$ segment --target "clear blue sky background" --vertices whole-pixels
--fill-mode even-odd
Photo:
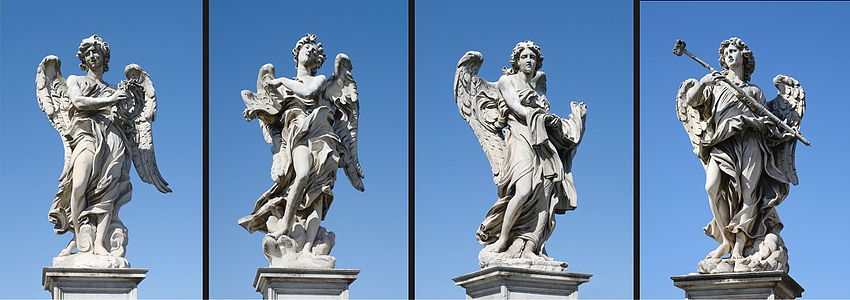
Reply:
[[[63,75],[81,74],[75,54],[81,39],[97,33],[111,45],[110,71],[105,74],[106,81],[114,84],[124,78],[123,67],[131,63],[139,64],[149,73],[155,85],[158,98],[157,118],[153,126],[158,167],[175,192],[162,195],[152,186],[143,183],[132,169],[133,200],[122,208],[121,217],[129,230],[128,259],[133,267],[149,268],[148,277],[140,285],[140,298],[197,298],[201,296],[201,34],[201,5],[199,1],[150,1],[126,3],[107,1],[87,1],[83,3],[63,1],[3,1],[0,5],[0,50],[0,100],[0,166],[0,199],[0,298],[47,298],[50,294],[41,287],[41,272],[70,240],[72,235],[55,236],[46,216],[56,190],[63,163],[63,149],[59,136],[37,105],[34,80],[36,68],[43,57],[53,54],[61,58]]]
[[[633,142],[633,22],[631,1],[555,1],[522,5],[512,1],[417,1],[416,6],[416,90],[415,182],[416,203],[415,268],[416,296],[422,298],[464,298],[464,290],[454,285],[452,278],[478,270],[477,254],[482,247],[474,240],[474,234],[486,212],[496,200],[496,190],[486,157],[470,128],[460,116],[453,95],[453,78],[457,61],[468,50],[478,50],[486,57],[479,74],[491,81],[497,81],[517,42],[530,39],[542,46],[544,60],[542,71],[548,74],[548,96],[554,113],[565,117],[570,113],[569,100],[580,100],[587,103],[588,110],[586,134],[574,161],[574,174],[579,197],[577,210],[557,217],[557,228],[547,244],[550,256],[569,263],[569,271],[594,274],[591,281],[580,288],[581,298],[631,298],[633,273]]]
[[[704,188],[705,174],[692,150],[686,134],[675,113],[675,95],[681,82],[688,78],[699,78],[707,72],[687,57],[677,57],[670,53],[676,39],[686,40],[689,51],[719,69],[717,48],[722,40],[736,35],[748,43],[756,58],[756,68],[751,82],[761,87],[769,101],[777,95],[771,79],[778,74],[786,74],[799,80],[807,93],[807,108],[801,132],[814,144],[811,148],[798,144],[796,161],[801,185],[792,187],[789,197],[777,208],[785,227],[781,234],[789,250],[790,275],[807,290],[802,295],[807,298],[847,298],[845,271],[850,265],[833,252],[848,248],[846,214],[848,208],[845,178],[838,175],[847,167],[845,150],[850,146],[844,124],[848,108],[846,85],[842,83],[850,64],[845,53],[849,42],[844,30],[850,26],[850,3],[778,3],[756,2],[745,3],[723,2],[719,3],[641,3],[640,53],[641,85],[640,89],[641,255],[641,296],[645,298],[680,298],[685,294],[674,286],[669,277],[695,272],[697,262],[718,244],[701,231],[711,217]]]
[[[351,287],[350,296],[354,298],[405,298],[407,294],[408,167],[407,10],[406,1],[337,2],[320,5],[294,2],[268,1],[253,2],[249,5],[233,1],[211,1],[210,10],[210,296],[218,298],[257,298],[252,282],[258,267],[269,267],[261,249],[262,233],[250,234],[237,224],[237,219],[250,213],[257,198],[270,187],[271,146],[263,140],[257,121],[247,122],[241,117],[244,106],[240,94],[242,89],[255,90],[258,70],[264,63],[274,63],[278,76],[293,77],[295,72],[291,49],[304,33],[316,33],[328,58],[319,73],[330,76],[336,53],[344,52],[350,56],[354,67],[353,74],[358,84],[361,106],[359,157],[366,175],[364,193],[355,190],[340,169],[334,191],[335,199],[322,225],[336,233],[336,244],[331,253],[337,260],[337,268],[361,269],[360,275]]]

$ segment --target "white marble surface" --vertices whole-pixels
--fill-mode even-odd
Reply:
[[[121,299],[134,300],[138,298],[138,284],[145,279],[148,269],[130,268],[55,268],[47,267],[43,269],[42,282],[44,289],[50,292],[54,300],[64,299]]]
[[[528,269],[524,267],[489,267],[453,279],[456,285],[463,287],[466,291],[467,299],[578,299],[578,293],[579,285],[587,283],[592,275],[588,274],[561,272]]]
[[[262,294],[264,299],[349,299],[349,286],[356,280],[360,270],[350,269],[305,269],[283,268],[259,268],[254,279],[254,286],[258,293]]]
[[[801,297],[804,290],[791,276],[781,271],[767,271],[765,272],[743,272],[716,274],[694,274],[671,277],[675,286],[684,290],[686,299],[791,299]]]

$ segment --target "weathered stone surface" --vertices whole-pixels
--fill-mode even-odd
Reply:
[[[578,285],[588,282],[592,275],[588,274],[548,271],[528,269],[524,267],[489,267],[475,272],[454,278],[455,284],[466,289],[467,299],[578,299]]]
[[[241,93],[246,108],[242,115],[248,120],[257,119],[266,142],[272,145],[272,158],[271,177],[274,183],[270,189],[261,195],[250,215],[240,218],[238,223],[251,233],[258,231],[264,232],[263,251],[271,267],[296,268],[320,268],[331,269],[335,267],[335,258],[329,254],[335,243],[335,234],[320,226],[334,198],[333,189],[336,179],[337,169],[342,168],[354,188],[364,192],[363,171],[359,162],[357,147],[359,108],[358,92],[352,73],[352,63],[347,55],[341,53],[335,58],[333,75],[328,78],[316,73],[326,59],[322,44],[317,42],[315,35],[307,34],[299,40],[292,51],[296,66],[296,76],[292,79],[285,77],[276,78],[274,65],[266,64],[259,70],[256,93],[245,89]]]
[[[719,51],[721,71],[717,71],[686,50],[684,41],[677,41],[672,53],[692,57],[711,72],[698,79],[687,79],[680,85],[676,100],[677,116],[683,124],[696,154],[706,173],[705,189],[708,195],[712,218],[703,230],[720,244],[698,263],[698,272],[708,274],[734,272],[779,271],[788,273],[788,251],[779,233],[784,227],[775,208],[789,195],[790,186],[798,183],[795,161],[796,141],[810,144],[800,133],[800,126],[806,105],[805,93],[799,82],[790,76],[778,75],[772,80],[779,93],[772,101],[766,101],[764,90],[749,82],[755,69],[755,55],[741,39],[733,37],[720,43]]]
[[[304,269],[282,268],[258,268],[253,284],[257,291],[262,294],[264,299],[349,299],[349,285],[356,280],[359,270],[349,269]]]
[[[133,165],[142,181],[153,185],[162,193],[172,192],[159,171],[154,153],[152,126],[156,113],[157,98],[150,76],[137,64],[127,65],[124,70],[126,78],[116,86],[104,81],[103,74],[109,70],[110,46],[96,34],[81,41],[77,54],[80,68],[87,73],[83,76],[69,76],[66,82],[60,70],[61,63],[58,57],[51,55],[44,58],[37,68],[36,89],[39,105],[59,134],[64,147],[65,161],[59,180],[59,187],[48,214],[56,234],[73,233],[73,238],[54,260],[54,267],[129,268],[129,263],[124,258],[128,241],[128,230],[119,217],[119,209],[133,197],[129,171]]]
[[[476,233],[476,239],[485,246],[478,256],[481,269],[493,266],[512,266],[546,270],[565,271],[566,263],[556,261],[549,257],[544,246],[555,227],[555,214],[562,214],[577,207],[577,196],[571,168],[573,159],[584,132],[587,109],[583,102],[572,102],[569,118],[562,118],[552,112],[547,98],[546,74],[541,71],[543,57],[541,48],[532,41],[523,41],[515,46],[510,57],[510,68],[504,68],[504,73],[497,82],[488,82],[477,74],[484,60],[480,52],[469,51],[458,61],[454,83],[454,94],[461,116],[470,126],[488,158],[497,188],[497,199],[486,215]]]
[[[790,299],[801,297],[804,290],[793,278],[782,271],[769,271],[767,272],[738,272],[718,274],[694,274],[671,277],[675,286],[684,290],[686,299]]]
[[[62,299],[66,300],[81,299],[121,299],[134,300],[138,298],[138,284],[146,277],[147,269],[129,268],[43,268],[42,286],[52,294],[52,298],[57,300]]]

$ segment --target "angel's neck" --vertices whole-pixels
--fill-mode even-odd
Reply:
[[[740,65],[738,67],[727,69],[727,73],[726,75],[729,79],[743,82],[743,69]]]
[[[310,76],[312,75],[310,71],[306,66],[300,64],[297,66],[296,75],[298,77],[305,77]]]
[[[87,77],[98,82],[103,82],[103,71],[101,70],[93,70],[89,69],[87,73]]]

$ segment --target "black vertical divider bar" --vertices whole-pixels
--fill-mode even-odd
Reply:
[[[633,73],[633,136],[633,220],[633,287],[633,298],[640,299],[640,112],[640,54],[640,1],[635,0],[633,10]]]
[[[202,55],[202,115],[202,158],[202,171],[203,175],[202,182],[202,249],[202,299],[210,299],[209,290],[209,0],[202,0],[202,41],[203,52]]]
[[[415,299],[415,195],[415,135],[415,98],[414,94],[415,90],[415,32],[414,28],[415,18],[415,0],[408,0],[408,298]]]

